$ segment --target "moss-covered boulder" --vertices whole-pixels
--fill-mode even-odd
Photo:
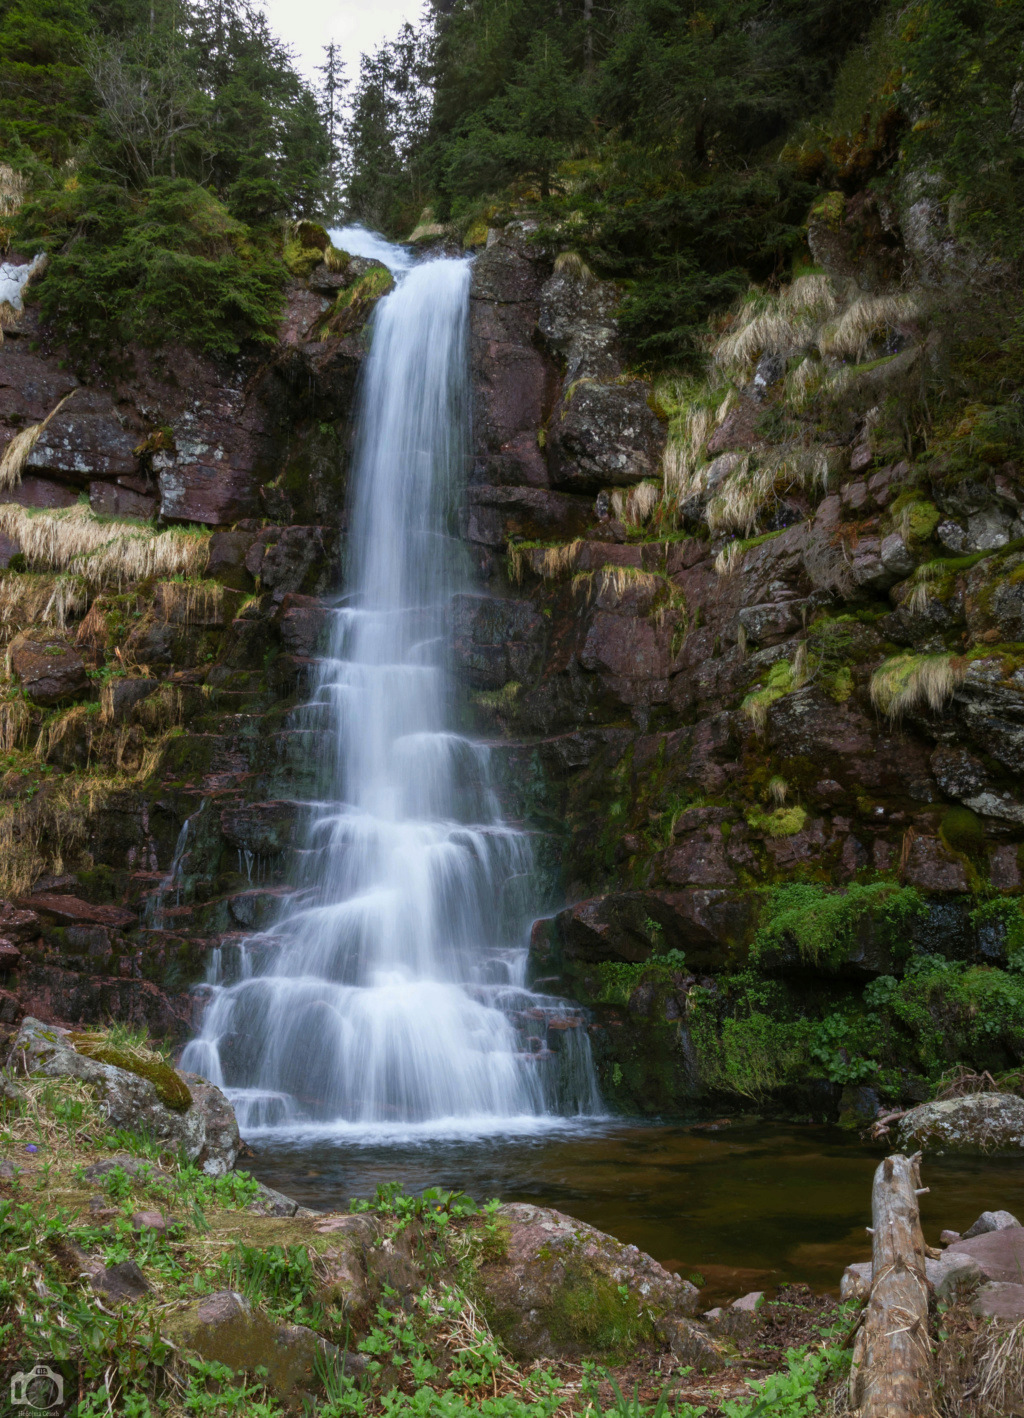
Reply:
[[[119,1046],[96,1035],[74,1037],[68,1031],[27,1016],[15,1038],[11,1056],[15,1067],[26,1076],[41,1075],[52,1078],[74,1078],[94,1088],[102,1111],[113,1126],[143,1132],[170,1149],[178,1149],[210,1177],[221,1177],[235,1165],[241,1141],[231,1105],[216,1086],[194,1074],[181,1074],[149,1051]]]
[[[517,1359],[526,1359],[596,1355],[608,1358],[661,1342],[664,1323],[696,1313],[698,1292],[686,1279],[671,1273],[646,1254],[558,1211],[522,1203],[504,1205],[499,1213],[506,1240],[499,1254],[485,1260],[476,1278],[490,1326]]]

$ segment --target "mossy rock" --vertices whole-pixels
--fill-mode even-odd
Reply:
[[[72,1037],[77,1052],[97,1062],[110,1065],[144,1078],[152,1083],[161,1102],[172,1111],[185,1112],[193,1102],[190,1090],[171,1065],[157,1055],[148,1051],[125,1046],[117,1046],[98,1036],[81,1035]]]

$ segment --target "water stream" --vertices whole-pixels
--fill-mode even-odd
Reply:
[[[470,261],[437,259],[412,266],[406,254],[366,232],[336,237],[390,262],[398,285],[377,308],[358,406],[350,499],[347,585],[305,722],[324,727],[333,753],[331,800],[310,806],[307,848],[316,867],[286,904],[275,927],[216,959],[200,1036],[188,1045],[182,1062],[227,1089],[244,1133],[441,1136],[533,1130],[564,1116],[598,1115],[601,1105],[582,1019],[566,1002],[527,990],[525,932],[538,909],[529,835],[504,822],[490,780],[487,746],[455,732],[455,686],[445,664],[446,616],[453,594],[464,585],[453,517],[467,462],[469,409],[467,337]]]

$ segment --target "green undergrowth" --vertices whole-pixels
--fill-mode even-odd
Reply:
[[[835,967],[842,963],[854,948],[860,931],[869,931],[873,938],[893,948],[897,957],[910,950],[905,941],[907,925],[926,911],[926,903],[915,889],[887,881],[851,885],[841,892],[810,883],[792,883],[770,889],[762,898],[759,924],[750,953],[753,964],[795,950],[800,960],[817,966]]]
[[[620,961],[602,961],[595,967],[601,982],[600,992],[595,1002],[607,1004],[627,1004],[631,996],[640,984],[647,982],[659,983],[670,983],[672,975],[686,968],[685,954],[681,950],[673,949],[641,963],[632,963]]]
[[[752,970],[719,979],[714,988],[698,987],[690,993],[687,1022],[698,1057],[701,1080],[706,1087],[763,1105],[782,1090],[802,1087],[814,1079],[837,1085],[871,1085],[888,1101],[920,1101],[950,1069],[961,1068],[1007,1078],[1015,1090],[1019,1085],[1024,1057],[1024,979],[1020,972],[945,960],[932,954],[911,958],[902,977],[883,974],[862,985],[850,980],[827,991],[794,978],[766,978]]]

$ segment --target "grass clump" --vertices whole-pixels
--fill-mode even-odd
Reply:
[[[870,680],[870,696],[875,707],[895,722],[905,713],[921,709],[938,712],[945,707],[964,677],[967,665],[965,660],[948,654],[929,655],[915,654],[902,654],[889,659],[876,669]]]
[[[786,808],[781,805],[770,811],[753,809],[746,814],[746,821],[751,828],[764,833],[770,838],[781,838],[795,835],[804,829],[807,818],[806,810],[796,804]],[[776,779],[772,782],[781,781]]]
[[[793,661],[781,660],[771,666],[765,684],[749,693],[742,702],[741,709],[750,721],[759,735],[763,734],[767,726],[768,715],[772,705],[801,687],[807,680],[806,653],[798,652]]]
[[[139,524],[100,520],[82,503],[66,509],[33,512],[16,504],[0,504],[0,531],[20,543],[27,564],[31,569],[71,573],[83,577],[92,587],[115,586],[152,577],[199,576],[205,570],[209,553],[210,532],[176,528],[158,532]]]

